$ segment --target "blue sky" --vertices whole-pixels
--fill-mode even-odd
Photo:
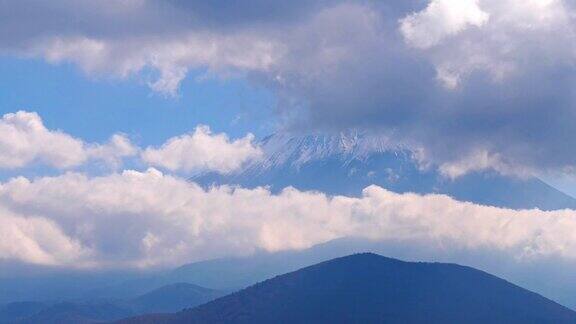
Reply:
[[[58,129],[91,142],[105,141],[112,134],[118,132],[126,133],[138,143],[144,146],[161,144],[168,138],[188,132],[199,124],[210,125],[214,131],[229,133],[231,137],[240,137],[250,132],[262,137],[274,131],[275,123],[273,112],[275,104],[273,95],[263,87],[258,87],[238,78],[223,79],[207,78],[198,81],[205,73],[201,71],[190,74],[181,86],[181,90],[177,96],[154,93],[144,82],[132,79],[124,80],[102,76],[98,77],[88,76],[72,64],[50,64],[42,60],[4,57],[0,61],[0,113],[4,114],[21,110],[35,111],[40,114],[48,128]]]

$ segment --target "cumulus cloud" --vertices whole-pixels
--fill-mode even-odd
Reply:
[[[16,113],[5,114],[0,122],[0,166],[6,168],[15,168],[24,166],[34,161],[39,161],[55,167],[64,168],[75,166],[83,162],[87,158],[84,149],[82,141],[62,132],[48,130],[44,125],[39,115],[35,113],[20,111]]]
[[[5,114],[0,121],[0,168],[14,169],[24,167],[33,163],[39,163],[62,169],[78,166],[90,159],[102,160],[118,165],[122,157],[134,155],[136,150],[124,135],[114,135],[108,144],[88,144],[61,131],[46,128],[40,116],[33,112],[20,111],[18,112]]]
[[[60,0],[41,3],[31,0],[1,2],[0,12],[8,13],[0,21],[0,53],[27,57],[40,57],[52,62],[74,62],[88,73],[121,77],[140,76],[156,91],[174,94],[189,71],[206,70],[210,75],[243,77],[276,93],[286,128],[325,129],[373,128],[389,133],[393,139],[411,146],[436,165],[459,165],[459,173],[480,168],[547,171],[571,169],[576,163],[576,150],[565,147],[576,135],[570,121],[576,118],[575,99],[570,85],[576,82],[576,18],[574,4],[566,0],[491,0],[295,1],[271,4],[261,0],[246,0],[238,3],[170,0],[166,1],[149,0],[102,2]],[[461,161],[477,155],[484,151],[490,158],[483,161]]]
[[[134,156],[138,154],[139,148],[132,144],[129,138],[123,134],[114,134],[106,144],[92,144],[87,146],[86,150],[87,154],[90,158],[103,161],[108,165],[114,168],[120,167],[124,158]]]
[[[193,183],[152,169],[145,172],[130,171],[101,177],[90,177],[76,173],[30,180],[19,176],[0,185],[0,221],[3,225],[0,238],[0,256],[7,259],[18,259],[30,262],[92,267],[143,267],[180,264],[184,262],[229,255],[245,255],[259,250],[274,251],[301,249],[337,238],[352,236],[401,242],[419,242],[438,249],[448,246],[452,249],[496,251],[521,260],[531,260],[553,256],[569,260],[576,259],[576,212],[570,210],[547,212],[536,210],[510,210],[457,201],[442,195],[397,194],[375,186],[366,188],[362,197],[327,196],[317,192],[303,192],[289,188],[278,194],[273,194],[265,188],[246,189],[223,186],[205,190]],[[21,247],[14,247],[14,238],[23,243]]]
[[[474,26],[479,27],[486,23],[489,17],[487,13],[481,10],[478,5],[479,0],[433,0],[425,10],[411,15],[401,20],[401,31],[411,45],[421,48],[428,48],[437,44],[446,37],[454,35],[469,27]]]
[[[564,0],[527,1],[511,0],[502,1],[486,0],[463,1],[433,0],[425,10],[413,14],[401,20],[401,31],[407,42],[413,46],[429,50],[430,59],[436,67],[439,78],[449,86],[456,86],[466,77],[477,71],[486,72],[496,80],[502,80],[521,73],[532,72],[534,68],[548,68],[555,64],[569,68],[573,64],[575,57],[575,48],[572,43],[576,35],[575,30],[574,12]],[[465,28],[474,26],[478,28]]]
[[[34,264],[57,265],[66,264],[86,256],[89,251],[63,233],[58,225],[46,218],[42,217],[24,217],[20,215],[15,215],[5,209],[0,212],[0,237],[0,259],[11,260],[18,260]]]
[[[34,112],[21,111],[5,114],[0,121],[0,168],[15,169],[28,167],[39,164],[65,170],[96,162],[102,162],[111,169],[117,169],[122,166],[124,159],[137,156],[146,164],[163,168],[168,170],[189,173],[212,171],[224,173],[233,171],[243,166],[249,161],[260,158],[263,153],[254,141],[254,135],[248,134],[242,138],[231,140],[225,133],[213,134],[208,126],[199,126],[191,133],[171,138],[160,147],[149,147],[144,150],[133,144],[125,134],[113,134],[106,143],[87,143],[61,131],[48,129],[38,114]]]
[[[215,171],[223,173],[227,173],[238,169],[250,161],[261,157],[262,153],[260,149],[253,142],[255,137],[250,133],[243,138],[234,140],[230,140],[225,133],[213,134],[208,126],[197,126],[194,132],[169,139],[165,144],[158,148],[149,147],[142,152],[142,160],[150,165],[164,168],[173,171],[181,171],[189,173],[207,171]]]

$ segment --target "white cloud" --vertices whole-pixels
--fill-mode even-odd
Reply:
[[[30,167],[36,164],[46,165],[60,169],[70,169],[95,162],[103,162],[107,167],[118,169],[126,158],[139,156],[145,163],[172,171],[178,171],[190,173],[206,171],[215,171],[224,173],[236,170],[252,160],[260,158],[262,154],[261,150],[254,142],[254,136],[249,134],[242,138],[232,140],[225,133],[213,134],[208,126],[199,126],[191,133],[171,138],[159,148],[149,147],[143,151],[132,143],[125,134],[113,134],[107,143],[87,143],[61,131],[46,128],[40,116],[33,112],[21,111],[7,114],[0,119],[0,168],[11,169]]]
[[[428,48],[438,44],[446,37],[457,34],[467,28],[474,26],[479,27],[486,23],[489,18],[489,14],[483,11],[479,6],[480,0],[432,0],[429,4],[427,8],[420,12],[411,15],[401,20],[401,31],[408,42],[413,46],[420,48]]]
[[[520,73],[530,72],[534,67],[543,67],[550,65],[572,64],[576,59],[574,16],[572,9],[562,0],[430,0],[427,8],[401,19],[401,31],[407,43],[415,47],[425,50],[436,67],[439,79],[449,88],[456,88],[463,79],[475,72],[487,72],[495,81],[500,81]]]
[[[329,197],[321,193],[287,189],[276,195],[263,188],[251,189],[220,187],[206,191],[192,183],[151,169],[145,172],[127,171],[120,174],[91,178],[81,174],[71,173],[56,177],[35,179],[16,178],[0,185],[0,222],[4,224],[0,238],[0,256],[38,263],[58,263],[71,266],[119,267],[170,265],[220,256],[249,254],[257,250],[276,251],[306,248],[336,238],[354,236],[372,239],[422,243],[438,249],[448,246],[452,249],[477,249],[504,253],[512,258],[532,260],[554,256],[570,260],[576,259],[576,211],[569,210],[548,212],[533,210],[520,211],[482,206],[457,201],[442,195],[396,194],[375,186],[367,188],[361,198]],[[11,239],[22,236],[26,247],[15,252]],[[49,246],[41,240],[56,237]],[[27,222],[36,222],[33,232]]]
[[[64,234],[57,224],[45,218],[37,217],[25,217],[16,215],[4,209],[0,213],[0,259],[17,260],[36,264],[57,265],[66,264],[84,257],[90,252]]]
[[[173,171],[193,172],[210,171],[217,171],[223,173],[234,171],[241,167],[247,162],[261,157],[262,153],[260,149],[253,143],[254,137],[251,133],[242,139],[230,140],[226,134],[213,134],[208,126],[198,126],[193,133],[179,136],[170,139],[159,148],[148,147],[142,154],[142,160],[150,165],[164,168]]]
[[[85,37],[54,37],[34,44],[23,52],[29,55],[44,57],[50,62],[57,63],[68,61],[76,63],[89,74],[111,74],[123,78],[151,69],[158,72],[158,76],[150,81],[150,87],[156,91],[176,96],[180,84],[190,69],[208,69],[209,73],[224,75],[246,71],[267,71],[282,52],[282,46],[266,38],[243,32],[226,35],[208,32],[190,31],[185,33],[178,32],[176,37],[162,36],[137,37],[133,39],[101,39]]]
[[[32,32],[15,41],[16,45],[0,46],[0,51],[27,57],[41,57],[52,63],[73,62],[91,75],[110,75],[122,78],[133,76],[144,77],[153,90],[170,95],[176,95],[181,82],[191,70],[206,70],[211,75],[223,76],[261,74],[272,80],[279,80],[286,74],[307,74],[311,76],[328,71],[330,67],[349,56],[353,47],[342,43],[345,37],[352,33],[364,33],[363,29],[378,19],[368,8],[354,4],[341,5],[340,1],[333,2],[333,6],[316,5],[298,1],[293,5],[272,5],[290,7],[279,15],[290,14],[291,9],[310,6],[317,10],[304,20],[294,19],[301,24],[292,25],[293,19],[279,19],[285,23],[254,17],[257,21],[235,21],[243,15],[242,10],[236,10],[222,15],[229,15],[229,21],[210,21],[210,12],[204,17],[193,11],[188,12],[163,3],[165,11],[158,11],[156,1],[143,1],[129,13],[131,20],[124,18],[125,11],[110,8],[110,4],[81,4],[57,6],[51,8],[63,16],[84,14],[83,26],[89,31],[84,33],[78,27],[52,21],[50,16],[42,17],[56,29],[41,33]],[[106,27],[106,22],[126,31],[122,33],[112,32]],[[348,27],[338,31],[328,25],[343,23]],[[191,7],[201,7],[212,11],[211,5],[197,5],[192,2]],[[15,28],[20,24],[16,21],[6,21],[7,29],[12,22]],[[271,4],[266,3],[264,13],[270,14]],[[307,16],[306,10],[296,9]],[[25,16],[36,11],[20,13]],[[21,28],[25,33],[29,29]],[[248,5],[243,9],[250,10]],[[364,41],[363,35],[359,42]]]
[[[64,133],[59,131],[52,131],[46,128],[38,114],[28,112],[20,111],[16,113],[5,114],[0,121],[0,167],[7,168],[19,168],[36,161],[60,168],[66,168],[78,165],[84,162],[87,158],[82,141]]]
[[[105,161],[104,162],[108,165],[114,168],[120,167],[124,158],[134,156],[138,154],[139,148],[133,145],[127,136],[120,134],[114,134],[106,144],[89,144],[86,150],[89,157],[93,159]]]
[[[108,143],[103,145],[97,144],[88,144],[61,131],[47,129],[39,115],[33,112],[20,111],[18,112],[5,114],[0,121],[0,168],[12,169],[25,167],[34,163],[39,163],[62,169],[66,169],[78,166],[89,160],[101,160],[118,165],[122,157],[134,155],[136,150],[124,135],[114,135]]]
[[[522,177],[532,177],[536,172],[535,170],[519,166],[506,162],[500,154],[488,152],[488,150],[478,149],[466,155],[458,157],[458,159],[441,163],[438,167],[438,169],[443,176],[453,179],[460,177],[473,172],[480,172],[488,170],[495,171],[503,175]]]

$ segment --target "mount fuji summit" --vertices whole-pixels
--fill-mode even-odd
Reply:
[[[259,144],[264,154],[263,158],[253,161],[237,171],[224,174],[212,173],[204,173],[193,176],[191,180],[206,187],[213,185],[236,185],[248,188],[263,186],[269,187],[272,192],[278,192],[287,187],[308,191],[312,190],[334,195],[360,196],[363,189],[371,185],[377,185],[397,193],[412,192],[422,194],[435,193],[448,195],[458,200],[493,206],[518,209],[532,209],[551,210],[571,208],[576,210],[576,199],[558,190],[535,177],[518,177],[501,175],[493,171],[473,172],[455,179],[449,178],[441,174],[437,168],[430,167],[426,168],[421,167],[410,150],[391,143],[385,137],[357,132],[345,132],[336,134],[318,134],[299,136],[293,136],[289,133],[279,133],[268,136],[261,140]]]

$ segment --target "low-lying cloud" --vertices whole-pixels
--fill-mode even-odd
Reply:
[[[0,258],[34,263],[81,267],[147,267],[177,265],[185,262],[232,255],[244,255],[259,251],[277,251],[301,249],[337,238],[354,236],[377,240],[423,243],[440,250],[444,248],[495,251],[506,254],[513,258],[529,260],[554,256],[568,260],[576,259],[576,212],[570,210],[547,212],[536,210],[514,210],[483,206],[457,201],[442,195],[396,194],[376,186],[366,188],[362,197],[327,196],[317,192],[303,192],[289,188],[276,195],[264,188],[246,189],[222,186],[205,190],[194,183],[151,169],[145,172],[131,171],[100,177],[91,177],[76,173],[31,180],[21,177],[0,184]]]

